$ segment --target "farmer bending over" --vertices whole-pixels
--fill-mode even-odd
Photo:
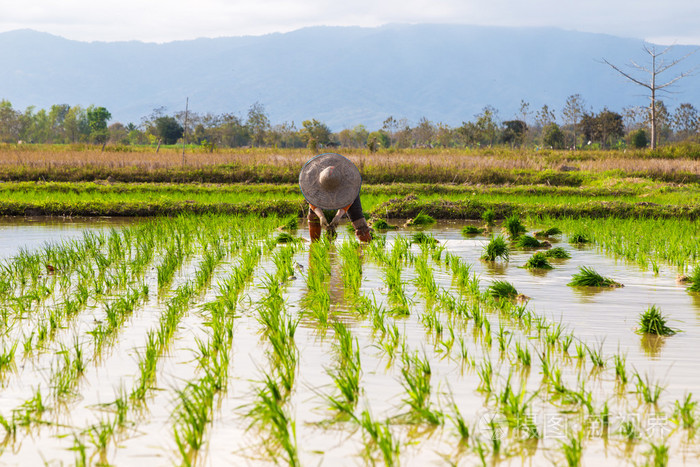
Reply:
[[[308,161],[301,170],[299,177],[299,184],[303,195],[310,205],[308,215],[309,233],[312,241],[320,240],[321,234],[321,226],[325,227],[329,235],[333,236],[340,220],[347,213],[353,225],[357,238],[363,242],[369,242],[371,238],[370,229],[363,215],[359,194],[361,183],[361,177],[358,169],[352,162],[340,154],[326,153],[317,156]],[[323,210],[338,210],[329,225],[323,212]]]

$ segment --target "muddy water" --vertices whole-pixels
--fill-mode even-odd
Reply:
[[[428,230],[449,251],[462,257],[480,277],[482,290],[494,279],[505,279],[530,298],[529,309],[567,327],[579,340],[600,348],[609,368],[613,353],[627,354],[627,366],[665,386],[660,407],[663,411],[687,393],[700,394],[700,372],[692,357],[700,351],[700,302],[675,282],[676,271],[662,267],[657,275],[601,254],[594,247],[576,248],[562,242],[573,258],[553,261],[555,269],[538,275],[520,267],[534,251],[512,251],[510,261],[490,266],[479,260],[488,239],[484,236],[465,238],[459,233],[463,223],[445,221]],[[373,331],[368,317],[359,317],[345,304],[338,257],[332,252],[330,291],[334,319],[343,319],[359,342],[362,365],[362,395],[357,412],[367,408],[375,421],[393,420],[390,431],[400,441],[402,465],[476,464],[479,458],[472,452],[461,455],[450,420],[436,429],[399,422],[406,409],[400,355],[393,360],[381,348],[384,340]],[[288,406],[295,425],[301,465],[364,465],[368,461],[362,456],[368,437],[353,423],[332,423],[323,395],[335,393],[327,370],[335,365],[333,330],[321,328],[310,316],[303,316],[294,338],[300,354],[295,390]],[[231,383],[208,432],[207,454],[203,458],[203,465],[272,465],[263,454],[259,437],[246,415],[269,361],[255,307],[263,294],[264,273],[275,268],[269,259],[263,259],[236,315],[230,373]],[[433,370],[431,402],[449,415],[451,399],[478,436],[488,436],[486,424],[495,400],[476,390],[480,383],[477,366],[489,358],[494,368],[493,386],[499,391],[512,369],[508,358],[499,353],[495,339],[489,350],[476,335],[470,323],[455,323],[455,335],[464,338],[465,347],[476,367],[459,363],[456,348],[444,353],[418,317],[427,308],[415,282],[415,269],[407,265],[402,275],[406,294],[411,300],[411,317],[388,319],[399,328],[407,352],[426,356]],[[72,418],[59,420],[65,427],[55,431],[50,427],[39,429],[13,452],[4,452],[0,462],[22,466],[44,461],[57,465],[74,461],[69,437],[104,417],[99,405],[113,399],[119,387],[130,388],[145,333],[155,325],[164,300],[154,296],[132,319],[106,360],[90,370],[81,384],[81,399],[71,408]],[[199,306],[195,304],[180,326],[178,337],[159,367],[159,388],[148,402],[148,411],[109,454],[109,461],[117,466],[146,461],[156,465],[171,465],[179,459],[172,432],[172,413],[178,402],[172,393],[197,373],[193,365],[197,339],[205,338]],[[527,453],[521,446],[504,438],[504,451],[514,449],[503,463],[538,465],[561,464],[560,439],[547,429],[547,416],[555,413],[544,392],[533,400],[532,409],[542,437],[534,452]],[[670,426],[668,410],[659,417],[653,410],[616,395],[610,374],[598,378],[587,361],[583,365],[599,411],[601,402],[609,400],[612,416],[627,414],[659,418],[661,431]],[[646,445],[641,444],[627,454],[628,445],[619,441],[593,437],[585,441],[585,464],[615,465],[642,461]],[[634,332],[640,312],[655,303],[682,333],[650,342]],[[566,285],[583,264],[624,284],[625,288],[608,290],[581,290]],[[5,388],[2,408],[4,414],[27,398],[27,392],[42,381],[50,365],[38,371],[27,369],[37,382],[20,380]],[[368,259],[363,266],[362,292],[384,303],[384,269]],[[286,308],[293,317],[304,314],[300,300],[307,292],[303,273],[285,285]],[[698,450],[684,445],[677,436],[670,441],[673,463],[697,466]],[[540,369],[533,346],[533,364],[529,374],[513,372],[514,388],[522,381],[530,392],[540,391]],[[55,227],[38,245],[66,231],[79,237],[82,228],[106,228],[115,225],[106,221],[75,228]],[[435,265],[433,272],[440,288],[452,289],[450,272]],[[558,362],[571,388],[577,384],[576,365]],[[510,336],[520,342],[528,342],[529,335],[504,320]],[[309,256],[307,246],[294,259],[308,270]],[[217,278],[226,277],[236,262],[219,267]],[[388,233],[388,249],[397,235],[411,235],[411,230]],[[87,315],[78,332],[92,327],[93,315]],[[499,325],[499,317],[491,315],[491,331],[495,334]],[[175,286],[188,278],[189,265],[176,279]],[[199,302],[211,300],[216,294],[210,290]],[[155,283],[155,272],[149,272],[147,282]],[[628,383],[627,392],[634,391],[634,383]],[[338,243],[348,234],[342,231]]]
[[[9,258],[17,254],[21,249],[34,250],[39,248],[48,243],[60,243],[61,241],[81,238],[84,230],[102,230],[132,224],[140,220],[132,218],[117,218],[111,217],[89,218],[23,217],[0,217],[0,260]]]

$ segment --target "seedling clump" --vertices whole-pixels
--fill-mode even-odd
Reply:
[[[700,292],[700,266],[696,266],[692,274],[688,277],[688,281],[690,285],[687,290],[690,292]]]
[[[488,287],[487,292],[493,297],[499,299],[514,299],[518,296],[518,292],[514,286],[507,281],[503,280],[496,280]]]
[[[564,248],[560,247],[556,247],[549,250],[544,253],[546,257],[556,259],[567,259],[571,258],[571,256]]]
[[[468,225],[463,227],[461,231],[462,235],[467,236],[483,233],[483,229],[474,226]]]
[[[546,243],[542,242],[542,243],[535,238],[527,235],[519,236],[515,243],[517,247],[522,248],[538,248],[549,244],[548,242]]]
[[[492,209],[488,209],[482,213],[482,219],[486,224],[487,226],[491,226],[494,224],[495,218],[495,213]]]
[[[509,249],[507,244],[504,238],[500,235],[498,236],[492,237],[489,243],[485,248],[485,251],[481,258],[488,261],[494,261],[498,258],[501,258],[508,262],[509,256]]]
[[[581,244],[590,243],[590,240],[588,236],[584,233],[580,232],[576,232],[569,238],[569,242],[573,244]]]
[[[553,227],[548,229],[536,232],[535,232],[534,236],[536,237],[543,238],[559,235],[562,233],[560,229],[556,227]]]
[[[505,231],[509,234],[510,238],[514,239],[525,233],[526,229],[522,223],[518,215],[515,214],[505,219],[504,226]]]
[[[538,252],[532,255],[526,263],[524,267],[528,269],[554,269],[549,262],[544,252]]]
[[[424,226],[433,224],[436,222],[434,218],[428,215],[421,212],[414,217],[415,218],[410,219],[406,222],[406,226]]]
[[[653,305],[640,315],[639,326],[640,324],[639,332],[664,336],[674,335],[677,331],[671,328],[666,325],[666,319],[657,307],[656,305]]]
[[[585,266],[581,266],[580,271],[572,276],[572,281],[568,283],[569,286],[592,287],[607,287],[614,288],[623,287],[623,285],[610,278],[604,277],[602,276],[591,268]]]
[[[382,219],[377,219],[372,223],[372,227],[377,230],[395,230],[399,227],[394,225],[389,224],[386,220]]]

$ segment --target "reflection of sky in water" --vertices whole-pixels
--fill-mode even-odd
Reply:
[[[33,251],[41,248],[48,243],[58,243],[68,240],[81,238],[84,230],[91,229],[107,229],[111,227],[118,227],[133,222],[133,219],[121,218],[69,219],[55,218],[5,218],[0,220],[0,260],[5,260],[14,256],[22,249]]]

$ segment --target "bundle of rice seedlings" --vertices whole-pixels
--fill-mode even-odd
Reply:
[[[542,252],[537,252],[530,257],[524,266],[525,268],[530,269],[554,269],[549,262],[547,256]]]
[[[585,266],[581,266],[579,272],[572,276],[572,281],[567,284],[570,286],[597,287],[609,287],[613,288],[622,287],[624,286],[610,278],[607,278],[602,276],[591,268]]]
[[[562,247],[556,247],[549,250],[544,253],[546,257],[556,259],[567,259],[571,258],[571,255]]]
[[[292,243],[298,240],[296,238],[290,234],[286,232],[283,232],[278,234],[275,240],[277,244],[286,243]]]
[[[291,230],[297,230],[298,228],[298,218],[296,216],[285,219],[280,227],[280,229]]]
[[[372,222],[372,227],[377,230],[393,230],[398,229],[398,226],[392,225],[387,222],[383,219],[377,219]]]
[[[677,331],[671,328],[666,325],[666,319],[655,305],[653,305],[640,315],[639,323],[640,327],[638,332],[663,336],[667,336],[675,334]]]
[[[548,229],[536,232],[535,232],[534,236],[536,237],[543,238],[559,235],[562,233],[560,229],[556,227],[553,227]]]
[[[590,240],[586,234],[582,232],[577,232],[575,233],[569,237],[569,242],[573,244],[581,244],[588,243],[591,241]]]
[[[525,235],[521,235],[523,236],[518,237],[515,243],[516,246],[520,248],[538,248],[543,246],[543,244],[535,238],[531,236]]]
[[[700,292],[700,266],[696,266],[693,271],[691,275],[687,277],[687,281],[690,285],[687,290],[690,292]]]
[[[504,228],[508,233],[511,238],[516,238],[525,233],[526,229],[522,223],[518,215],[515,214],[505,219],[504,224]]]
[[[434,218],[428,215],[421,212],[413,218],[408,220],[405,225],[408,226],[422,226],[434,224],[436,222]]]
[[[507,281],[503,280],[495,280],[487,289],[488,294],[497,299],[506,299],[511,300],[515,299],[519,295],[517,290],[512,284]]]
[[[498,236],[492,237],[490,241],[486,247],[485,246],[485,251],[481,258],[488,261],[494,261],[498,258],[501,258],[508,262],[509,256],[509,249],[507,244],[504,238],[500,235]]]
[[[493,209],[488,209],[482,213],[482,219],[485,223],[487,226],[491,226],[494,224],[495,218],[495,213]]]
[[[461,231],[462,235],[467,236],[479,234],[483,233],[483,229],[473,226],[468,225],[463,227]]]

